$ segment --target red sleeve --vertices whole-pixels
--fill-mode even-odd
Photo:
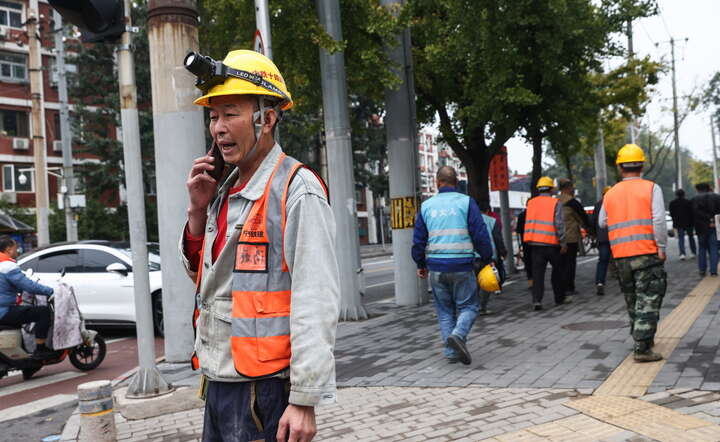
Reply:
[[[201,258],[200,253],[202,249],[203,236],[194,236],[190,234],[186,226],[184,230],[184,253],[189,262],[189,266],[192,271],[196,271],[199,267]]]

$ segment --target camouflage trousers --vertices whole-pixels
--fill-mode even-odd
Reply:
[[[654,337],[657,327],[661,305],[666,291],[667,275],[663,267],[663,263],[657,255],[642,255],[638,256],[615,259],[620,287],[625,299],[630,321],[630,332],[635,342],[635,352],[645,352],[651,349],[654,343]]]

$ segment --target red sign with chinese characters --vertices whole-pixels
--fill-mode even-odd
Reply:
[[[506,146],[502,146],[498,153],[493,156],[490,163],[489,168],[490,185],[491,191],[505,191],[509,190],[509,176],[507,154],[507,150]]]

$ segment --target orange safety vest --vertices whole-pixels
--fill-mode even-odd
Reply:
[[[527,206],[526,218],[523,238],[523,242],[531,242],[555,245],[559,245],[559,241],[557,237],[557,232],[555,226],[555,213],[558,202],[558,199],[549,196],[542,195],[529,199]]]
[[[232,289],[232,315],[231,350],[235,368],[238,373],[248,378],[263,377],[279,372],[289,367],[291,353],[290,338],[291,281],[284,255],[284,234],[286,219],[286,202],[289,185],[300,168],[307,166],[282,153],[269,179],[262,196],[254,202],[242,228],[235,250]],[[195,291],[199,293],[203,265],[199,266]],[[194,353],[191,361],[194,370],[199,368],[199,361]],[[200,310],[196,307],[193,317],[194,328]],[[327,194],[327,187],[318,175],[319,180]]]
[[[652,207],[653,181],[638,179],[620,181],[608,191],[604,198],[603,204],[607,215],[608,232],[612,254],[614,258],[620,258],[650,254],[656,254],[658,250],[654,235]]]

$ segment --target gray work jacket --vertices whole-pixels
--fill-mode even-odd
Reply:
[[[339,275],[335,252],[335,222],[323,188],[315,175],[302,167],[289,186],[287,198],[284,243],[284,253],[291,277],[291,310],[290,317],[291,359],[289,369],[274,376],[290,378],[291,388],[289,402],[296,405],[313,405],[336,402],[334,349],[336,329],[339,313]],[[230,382],[242,382],[252,380],[237,373],[234,367],[230,346],[232,299],[231,290],[236,245],[240,232],[238,226],[243,224],[253,203],[261,197],[282,151],[279,145],[275,144],[245,187],[228,198],[227,233],[226,242],[216,261],[212,263],[212,246],[217,234],[217,216],[224,197],[238,179],[238,169],[234,171],[219,189],[216,197],[209,206],[204,237],[206,246],[202,262],[203,269],[201,285],[197,300],[200,313],[197,323],[195,349],[203,374],[213,381]],[[182,236],[180,243],[181,256],[188,274],[194,279],[197,273],[190,269]]]

